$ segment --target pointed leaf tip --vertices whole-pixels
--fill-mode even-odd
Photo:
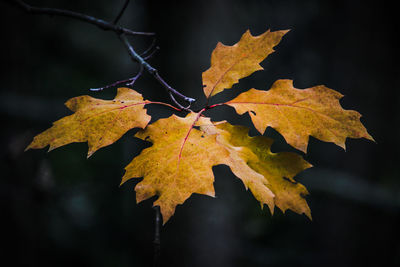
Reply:
[[[256,71],[264,69],[258,64],[261,62],[270,54],[275,51],[272,49],[280,42],[282,37],[288,31],[280,31],[270,32],[269,30],[258,36],[252,36],[249,29],[242,36],[239,42],[232,46],[226,46],[219,42],[212,53],[211,62],[211,67],[202,74],[204,88],[203,89],[206,96],[208,98],[226,89],[229,89],[241,79],[250,75]]]

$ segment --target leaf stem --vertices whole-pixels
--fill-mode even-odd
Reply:
[[[167,103],[161,102],[150,101],[146,101],[145,105],[150,104],[157,104],[167,106],[177,111],[182,111],[182,109],[180,109],[174,106]]]
[[[218,106],[224,105],[228,103],[229,102],[224,102],[226,103],[222,103],[214,104],[210,106],[206,106],[206,108],[204,109],[208,110]]]

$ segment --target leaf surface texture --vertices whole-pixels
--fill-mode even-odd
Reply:
[[[65,117],[53,123],[52,127],[40,134],[36,136],[27,149],[36,148],[43,148],[49,145],[49,151],[64,145],[75,142],[88,142],[89,149],[88,152],[88,157],[92,155],[97,150],[113,143],[129,130],[133,128],[145,128],[149,122],[151,118],[146,112],[144,105],[151,102],[144,101],[140,93],[128,88],[119,88],[116,97],[112,100],[107,100],[97,99],[86,95],[72,98],[64,104],[75,114]]]
[[[266,203],[269,207],[272,214],[275,206],[279,207],[284,212],[288,209],[300,214],[305,213],[311,220],[311,212],[304,197],[309,193],[303,185],[293,179],[299,173],[312,166],[299,155],[289,152],[272,153],[270,148],[274,140],[263,136],[250,137],[248,134],[248,128],[243,126],[234,126],[226,122],[216,125],[212,130],[209,126],[207,132],[215,131],[218,135],[217,140],[230,151],[231,157],[242,159],[252,169],[262,177],[255,180],[253,177],[245,176],[239,177],[243,182],[246,187],[250,189],[256,199],[260,202],[261,206]],[[268,193],[268,192],[272,192],[272,199]]]
[[[261,62],[270,54],[274,52],[273,47],[279,43],[283,35],[289,32],[284,30],[271,32],[270,30],[258,36],[252,36],[248,29],[242,36],[239,42],[232,46],[227,46],[219,42],[212,53],[211,60],[211,67],[203,73],[202,78],[203,80],[204,92],[207,98],[211,97],[218,93],[230,88],[241,79],[250,75],[256,71],[264,69],[258,64]]]
[[[248,112],[255,127],[262,135],[268,126],[273,128],[283,135],[288,144],[306,153],[309,137],[309,135],[326,142],[332,142],[345,149],[345,142],[347,137],[354,138],[364,138],[373,140],[365,128],[360,121],[361,116],[358,112],[351,110],[344,110],[340,105],[339,101],[343,96],[339,93],[324,86],[317,86],[303,90],[294,88],[292,80],[278,80],[272,85],[271,89],[267,91],[252,89],[239,95],[239,96],[225,104],[234,107],[238,114],[243,114]]]
[[[160,206],[164,224],[174,214],[176,206],[182,203],[194,193],[202,194],[210,196],[215,196],[213,184],[214,178],[212,170],[212,166],[222,164],[224,159],[228,156],[228,152],[216,142],[216,135],[204,135],[204,133],[194,127],[199,117],[199,113],[190,113],[184,118],[173,115],[165,119],[161,119],[150,125],[144,130],[137,132],[136,137],[154,143],[151,147],[145,149],[125,168],[126,172],[122,180],[123,183],[131,178],[139,177],[143,177],[143,180],[135,186],[137,202],[147,199],[158,194],[158,198],[154,203],[155,206]]]

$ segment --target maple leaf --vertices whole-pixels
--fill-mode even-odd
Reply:
[[[137,203],[156,195],[160,197],[154,202],[154,206],[159,206],[162,214],[164,225],[174,213],[177,205],[181,204],[194,193],[215,196],[213,184],[214,178],[212,167],[217,165],[224,164],[229,166],[234,174],[244,181],[245,185],[250,187],[258,197],[259,201],[267,204],[273,210],[273,194],[270,189],[263,184],[267,183],[264,177],[248,166],[244,157],[239,157],[239,152],[233,153],[234,148],[222,144],[224,140],[216,140],[221,136],[217,132],[209,130],[213,125],[208,117],[200,117],[200,113],[190,113],[184,118],[173,115],[166,119],[161,119],[138,132],[135,136],[143,140],[151,141],[154,145],[144,150],[125,168],[126,172],[122,179],[121,184],[132,178],[144,177],[142,181],[135,187]]]
[[[358,112],[351,110],[344,110],[340,105],[339,101],[343,96],[339,93],[322,85],[302,90],[294,88],[292,80],[277,80],[268,91],[252,89],[239,95],[234,99],[225,103],[230,106],[234,107],[238,114],[243,114],[248,111],[252,121],[256,129],[263,134],[268,126],[273,128],[283,135],[287,142],[294,147],[306,153],[309,136],[312,136],[320,140],[327,142],[332,142],[345,149],[345,141],[347,137],[354,138],[365,138],[373,141],[373,139],[359,120],[361,116]]]
[[[272,214],[275,204],[284,211],[289,208],[299,213],[304,213],[310,217],[310,211],[303,197],[308,192],[303,186],[295,182],[293,178],[297,173],[311,166],[298,155],[291,153],[273,153],[269,150],[272,140],[264,137],[259,139],[248,137],[246,127],[231,126],[227,122],[216,126],[206,117],[200,117],[201,113],[190,113],[184,118],[173,115],[166,119],[161,119],[138,132],[135,136],[143,140],[148,140],[154,144],[150,147],[144,150],[127,166],[121,184],[132,178],[143,177],[143,181],[139,182],[135,187],[137,203],[156,195],[158,199],[154,202],[154,206],[159,206],[162,214],[164,225],[174,213],[177,205],[182,204],[194,193],[215,196],[213,184],[214,178],[212,167],[217,165],[224,164],[229,166],[234,174],[243,181],[244,185],[251,190],[253,194],[260,203],[268,205]]]
[[[83,142],[87,141],[89,146],[88,157],[92,155],[97,150],[113,143],[129,130],[133,128],[145,128],[152,117],[146,114],[145,104],[154,103],[143,99],[140,93],[128,88],[118,88],[118,92],[114,100],[104,100],[98,99],[85,95],[69,99],[65,104],[74,114],[63,118],[53,123],[52,127],[35,137],[31,144],[25,150],[32,149],[43,148],[50,145],[49,151],[64,145],[75,142]]]
[[[154,144],[150,147],[145,149],[125,168],[126,172],[123,177],[121,184],[130,179],[130,178],[143,177],[142,181],[135,186],[137,203],[156,195],[160,196],[154,203],[155,206],[160,206],[164,225],[174,213],[176,206],[182,203],[194,193],[202,194],[214,197],[215,194],[213,185],[214,177],[212,170],[212,166],[218,165],[223,163],[223,159],[230,154],[216,142],[216,135],[204,135],[204,133],[193,127],[199,118],[200,113],[190,113],[184,118],[173,115],[166,119],[161,119],[152,124],[147,126],[145,130],[139,131],[135,136],[141,139],[149,141]]]
[[[204,92],[207,98],[232,87],[233,84],[237,83],[240,79],[248,76],[256,71],[264,69],[258,64],[261,62],[270,54],[274,52],[273,47],[279,43],[284,34],[286,34],[289,30],[285,30],[270,32],[269,30],[258,36],[252,36],[248,29],[242,36],[239,42],[232,46],[226,46],[219,42],[212,53],[211,60],[211,67],[203,73],[202,78],[203,80]]]
[[[249,187],[255,198],[260,202],[261,206],[268,204],[272,215],[276,204],[284,213],[288,209],[300,214],[305,213],[311,220],[311,212],[304,197],[309,193],[304,186],[293,179],[297,174],[306,169],[313,166],[307,162],[299,155],[289,152],[272,153],[270,148],[274,140],[263,136],[250,137],[248,134],[249,128],[242,126],[234,126],[226,122],[211,127],[207,126],[204,127],[206,132],[218,134],[217,140],[230,151],[232,158],[232,154],[246,162],[246,164],[262,177],[261,179],[250,179],[246,176],[238,177],[242,180],[246,187]],[[273,193],[272,203],[271,199],[265,198],[265,194],[266,190]]]

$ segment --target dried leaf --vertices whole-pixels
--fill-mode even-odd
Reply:
[[[141,94],[129,88],[119,88],[116,96],[114,100],[103,100],[94,98],[86,95],[72,98],[64,104],[75,113],[63,118],[53,123],[52,127],[35,137],[33,141],[25,150],[32,149],[43,148],[50,145],[49,151],[64,145],[75,142],[83,142],[87,141],[89,146],[88,157],[92,155],[97,150],[113,143],[129,130],[133,128],[145,128],[151,118],[146,112],[144,105],[151,102],[143,100]]]
[[[328,142],[332,142],[345,149],[345,141],[347,137],[354,138],[364,138],[373,140],[365,128],[360,121],[361,116],[357,111],[343,109],[338,101],[342,98],[341,94],[324,86],[317,86],[302,90],[294,88],[292,80],[278,80],[273,85],[269,91],[264,91],[253,89],[243,93],[234,99],[225,103],[235,108],[238,114],[243,114],[248,111],[257,130],[263,134],[267,127],[269,126],[280,132],[289,144],[305,153],[307,149],[308,141],[310,135],[323,141]]]
[[[202,74],[203,80],[204,92],[207,98],[211,97],[218,93],[230,88],[242,78],[246,77],[259,70],[263,70],[263,68],[258,64],[263,61],[268,55],[274,52],[273,48],[279,43],[283,35],[287,33],[287,30],[276,31],[272,32],[268,31],[258,36],[252,36],[249,30],[244,33],[239,42],[232,46],[226,46],[219,42],[213,52],[211,59],[211,67]]]

